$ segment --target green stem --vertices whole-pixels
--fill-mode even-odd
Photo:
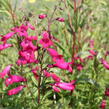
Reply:
[[[40,100],[41,93],[41,83],[42,79],[41,81],[43,70],[43,59],[45,51],[44,48],[43,50],[40,62],[40,68],[41,68],[38,81],[38,104],[40,104],[40,103],[41,98]]]

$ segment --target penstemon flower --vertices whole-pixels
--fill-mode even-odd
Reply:
[[[2,40],[5,44],[6,42],[6,41],[12,37],[15,33],[16,32],[9,32],[9,33],[5,35],[1,38],[1,42]]]
[[[0,78],[4,78],[5,76],[10,74],[10,70],[12,65],[8,65],[0,74]]]
[[[60,92],[60,89],[71,91],[73,91],[75,88],[75,83],[74,85],[75,81],[73,80],[72,82],[68,83],[63,82],[59,82],[52,84],[51,84],[54,91],[56,92]]]
[[[50,75],[55,82],[60,82],[61,81],[60,76],[59,78],[56,74],[52,73]]]
[[[102,100],[102,102],[100,106],[101,109],[105,109],[106,107],[106,100]]]
[[[21,85],[17,87],[8,91],[8,94],[9,96],[17,94],[25,87],[27,87],[25,85]]]
[[[108,96],[109,98],[109,88],[106,88],[105,92],[105,96]]]
[[[53,45],[54,45],[54,44],[50,38],[49,39],[49,34],[45,32],[44,31],[42,35],[43,37],[40,41],[39,43],[44,47],[42,48],[47,48]]]
[[[45,14],[40,14],[39,17],[39,19],[44,19],[48,16]]]
[[[19,75],[10,75],[8,79],[7,77],[5,81],[6,86],[10,85],[14,83],[23,82],[27,81],[25,78]]]
[[[65,20],[66,19],[60,17],[55,19],[60,22],[64,22]]]
[[[109,65],[107,61],[103,59],[101,59],[101,61],[104,67],[108,70],[109,70]]]
[[[5,49],[13,46],[14,45],[10,44],[4,43],[6,44],[0,44],[0,51],[4,50]]]

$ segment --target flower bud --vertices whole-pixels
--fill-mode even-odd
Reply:
[[[39,17],[39,19],[43,19],[47,17],[47,15],[45,14],[40,14]]]
[[[63,18],[57,18],[56,20],[60,22],[64,22],[66,20]]]

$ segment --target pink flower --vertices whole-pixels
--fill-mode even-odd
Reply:
[[[86,57],[86,59],[90,59],[93,60],[95,58],[91,55],[90,55]]]
[[[68,70],[70,72],[72,72],[72,67],[69,65],[72,63],[66,62],[65,63],[63,56],[59,54],[58,53],[57,51],[51,48],[47,48],[48,51],[52,57],[54,62],[56,63],[52,65],[55,67],[57,67],[61,69]]]
[[[44,35],[42,39],[40,40],[40,44],[45,48],[47,48],[53,45],[53,43],[49,38],[47,35]]]
[[[29,34],[25,31],[23,32],[19,31],[18,35],[22,37],[27,37],[28,35]]]
[[[102,100],[101,106],[100,104],[101,109],[105,109],[106,107],[106,100]]]
[[[104,67],[108,70],[109,70],[109,65],[106,60],[102,59],[101,60],[101,61]]]
[[[10,73],[10,70],[12,65],[8,65],[0,74],[0,78],[4,78],[6,75]]]
[[[47,48],[47,49],[49,53],[52,57],[55,57],[59,55],[57,51],[56,50],[51,48]]]
[[[43,19],[47,17],[47,15],[45,14],[40,14],[39,17],[39,19]]]
[[[38,37],[36,36],[27,36],[25,40],[31,41],[38,40]]]
[[[4,44],[0,44],[0,51],[10,47],[12,46],[12,44],[8,44],[6,43]]]
[[[24,50],[23,52],[23,50],[19,52],[19,55],[24,58],[27,62],[27,63],[31,63],[35,62],[35,58],[34,51],[30,50]]]
[[[19,28],[21,32],[27,31],[28,29],[28,25],[26,25],[22,24]]]
[[[44,76],[48,78],[49,76],[50,78],[51,74],[45,70],[44,71]]]
[[[41,35],[44,37],[48,37],[47,38],[49,37],[49,33],[47,31],[43,31]]]
[[[60,69],[69,70],[67,71],[72,72],[72,68],[68,62],[65,62],[61,60],[57,60],[56,63],[55,65],[54,63],[54,66],[60,68]]]
[[[61,83],[62,82],[58,83],[55,83],[55,87],[56,86],[64,90],[69,90],[70,91],[75,89],[75,85],[73,85],[70,83],[63,83],[65,82]]]
[[[5,82],[6,86],[10,85],[14,83],[20,82],[24,82],[27,81],[24,77],[17,75],[10,75],[10,77],[5,80]]]
[[[27,60],[26,59],[21,57],[21,59],[20,57],[17,61],[17,65],[23,65],[27,64]]]
[[[21,85],[17,87],[8,91],[8,94],[9,96],[17,94],[26,86],[23,85]]]
[[[58,52],[56,50],[51,48],[47,48],[47,49],[49,53],[52,57],[54,62],[61,61],[65,62],[64,61],[64,59],[62,55],[58,54]]]
[[[61,81],[60,76],[59,78],[56,74],[52,73],[50,75],[55,82],[60,82]]]
[[[28,27],[32,30],[35,30],[35,26],[34,28],[28,21],[27,23]]]
[[[73,80],[69,83],[71,84],[75,84],[76,80]]]
[[[1,41],[5,42],[15,34],[15,32],[11,32],[7,34],[1,38]]]
[[[31,49],[32,50],[36,50],[37,48],[37,47],[33,45],[32,41],[25,39],[21,42],[21,45],[23,49],[23,50],[27,50]]]
[[[81,71],[83,68],[84,67],[80,64],[78,64],[76,65],[78,70]]]
[[[28,25],[26,25],[22,24],[22,25],[18,27],[18,26],[11,29],[13,31],[16,33],[18,33],[19,36],[23,37],[27,37],[28,35],[27,30],[28,32]]]
[[[109,88],[106,88],[105,93],[106,96],[109,96]]]
[[[91,55],[95,56],[97,55],[97,51],[96,53],[95,51],[91,49],[90,51],[89,49],[90,54],[93,54]]]
[[[56,92],[61,92],[61,91],[58,87],[54,86],[52,86],[52,87],[55,93]]]
[[[34,69],[32,69],[32,74],[33,72],[34,76],[36,79],[37,81],[39,78],[39,76],[37,72],[38,69],[36,68]]]
[[[65,20],[66,19],[62,18],[58,17],[60,18],[55,19],[60,22],[64,22]]]
[[[54,91],[56,92],[60,92],[59,88],[64,90],[73,91],[75,88],[75,83],[74,85],[75,81],[75,80],[72,81],[68,83],[64,82],[58,82],[54,84],[51,84]]]

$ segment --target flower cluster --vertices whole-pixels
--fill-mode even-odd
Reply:
[[[10,32],[3,36],[1,36],[1,41],[4,43],[0,45],[0,50],[3,50],[7,48],[12,46],[12,44],[8,44],[7,41],[9,39],[13,37],[17,37],[19,41],[18,42],[19,47],[18,50],[18,59],[16,62],[18,66],[18,67],[26,65],[33,65],[31,64],[37,65],[36,68],[32,67],[30,69],[37,81],[39,81],[41,74],[39,73],[41,68],[39,66],[38,68],[38,64],[40,66],[41,65],[39,57],[36,57],[35,54],[37,52],[41,49],[45,51],[51,56],[53,64],[47,64],[46,68],[45,68],[42,70],[41,71],[46,78],[50,78],[55,81],[53,82],[50,84],[49,84],[55,92],[59,92],[61,91],[60,89],[71,91],[73,91],[75,88],[75,80],[72,81],[68,83],[67,82],[63,82],[59,76],[51,71],[50,70],[50,74],[48,70],[45,69],[50,68],[57,68],[68,71],[68,72],[72,72],[73,70],[71,66],[72,62],[66,62],[63,56],[64,55],[59,54],[55,49],[53,39],[56,40],[50,33],[46,31],[43,31],[41,35],[42,38],[39,39],[38,36],[34,35],[34,36],[29,35],[28,30],[30,29],[34,31],[35,31],[35,27],[34,27],[28,22],[24,22],[26,23],[19,26],[17,26],[11,29],[11,32]],[[12,65],[8,65],[0,74],[0,78],[6,79],[5,80],[5,85],[8,87],[10,85],[22,82],[24,83],[28,80],[27,79],[19,75],[12,75],[10,72],[10,68],[11,70]],[[19,86],[15,88],[8,91],[8,95],[13,95],[18,93],[27,85],[19,85]],[[40,14],[39,17],[39,19],[43,19],[47,17],[48,16],[44,14]],[[61,22],[64,22],[64,18],[59,18],[55,20],[57,20]],[[52,36],[52,38],[50,37]]]
[[[12,66],[13,65],[8,65],[0,74],[0,78],[5,79],[5,84],[7,86],[17,83],[22,82],[26,82],[27,81],[26,78],[23,77],[19,75],[12,75],[10,71]],[[18,93],[26,86],[24,85],[19,85],[19,86],[15,88],[8,91],[8,95],[13,95]],[[6,79],[5,78],[7,75],[8,77]]]

